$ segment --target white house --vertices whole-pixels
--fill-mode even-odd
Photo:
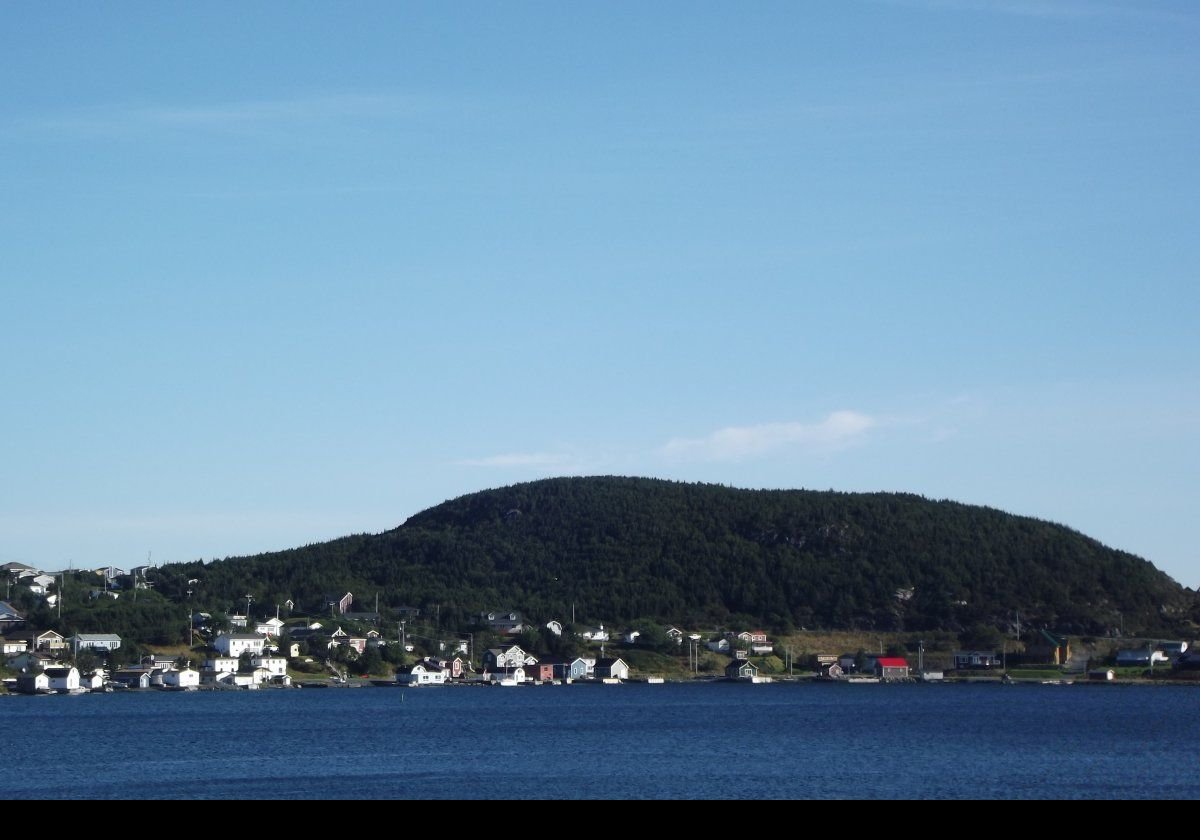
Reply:
[[[235,672],[239,669],[240,662],[237,657],[214,657],[206,660],[203,664],[203,669],[219,672]]]
[[[62,650],[67,647],[67,640],[60,634],[53,630],[47,630],[37,634],[34,638],[34,642],[33,647],[38,650],[46,650],[53,652]]]
[[[493,671],[522,666],[526,663],[526,654],[519,646],[513,645],[506,648],[491,648],[484,653],[483,662],[485,670]]]
[[[49,587],[54,584],[56,579],[50,575],[40,574],[23,578],[20,582],[28,587],[32,593],[44,596],[48,593]]]
[[[607,642],[611,637],[602,624],[594,628],[586,628],[578,634],[583,639],[594,642]]]
[[[92,691],[96,691],[102,689],[105,684],[105,676],[103,670],[97,670],[80,675],[80,687]]]
[[[424,685],[438,685],[445,684],[447,677],[446,670],[430,663],[419,662],[414,665],[398,669],[396,673],[396,679],[398,683],[411,686]]]
[[[0,639],[0,655],[7,656],[15,656],[24,653],[28,648],[28,641],[21,639]]]
[[[728,638],[723,637],[711,640],[706,643],[706,648],[711,651],[721,653],[728,653],[730,649],[730,643]]]
[[[249,652],[253,655],[262,655],[266,638],[257,634],[221,634],[213,643],[215,648],[221,653],[229,657],[239,658],[243,652]]]
[[[629,669],[626,663],[619,659],[606,658],[598,660],[595,665],[594,672],[595,677],[599,679],[611,679],[628,680],[629,676]]]
[[[255,633],[266,636],[275,637],[279,636],[284,626],[284,622],[278,618],[272,618],[257,623],[255,629]]]
[[[151,670],[143,667],[125,668],[117,670],[113,675],[113,682],[122,684],[128,688],[150,688],[152,681],[152,674]]]
[[[278,676],[286,676],[287,672],[287,659],[283,657],[273,657],[264,655],[253,658],[252,663],[255,668],[259,668],[267,672],[273,677]]]
[[[491,681],[507,685],[521,684],[527,681],[527,675],[523,666],[503,669],[498,669],[488,675]]]
[[[563,631],[562,623],[556,620],[552,620],[543,625],[556,636],[561,636]]]
[[[167,687],[178,688],[195,688],[199,686],[200,682],[200,673],[189,667],[167,671],[162,674],[162,684]]]
[[[80,688],[80,675],[78,669],[73,666],[69,667],[59,667],[49,668],[44,672],[49,681],[48,686],[50,690],[59,692],[76,691]]]
[[[72,646],[76,651],[88,649],[110,651],[119,649],[121,645],[121,638],[115,634],[87,634],[81,633],[71,638]]]
[[[42,673],[23,675],[18,676],[16,685],[16,689],[19,693],[34,694],[49,691],[49,678],[46,673]]]

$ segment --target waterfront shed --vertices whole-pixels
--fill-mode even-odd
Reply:
[[[44,672],[49,680],[49,690],[60,692],[77,691],[80,687],[80,673],[74,666],[49,668]]]
[[[595,677],[599,679],[610,679],[628,680],[629,676],[629,670],[628,665],[618,658],[606,658],[597,660],[594,672]]]
[[[898,680],[909,679],[909,666],[905,658],[898,657],[877,657],[875,661],[875,674],[883,680]]]
[[[750,680],[758,676],[759,670],[757,666],[748,660],[740,660],[734,659],[725,667],[725,675],[727,679]]]

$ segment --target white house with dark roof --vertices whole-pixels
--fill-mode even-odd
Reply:
[[[396,673],[396,681],[401,684],[409,686],[428,685],[441,685],[446,683],[448,675],[446,669],[429,662],[419,662],[413,665],[399,668]]]
[[[152,683],[152,670],[144,667],[133,667],[119,669],[113,673],[112,681],[128,688],[149,688]]]
[[[0,638],[0,655],[7,657],[14,656],[24,653],[29,647],[28,641],[24,639],[12,638]]]
[[[49,691],[49,678],[43,671],[35,674],[22,674],[17,677],[16,688],[17,693],[31,694],[44,693]]]
[[[119,635],[113,634],[101,634],[79,633],[70,639],[71,648],[76,651],[85,650],[113,651],[119,649],[122,641]]]
[[[629,670],[628,665],[618,658],[606,658],[597,660],[594,669],[594,674],[597,679],[611,679],[628,680],[629,676]]]
[[[239,658],[245,651],[254,655],[262,655],[266,641],[265,637],[258,634],[238,634],[220,634],[212,645],[221,653],[228,657]]]
[[[200,684],[200,673],[190,667],[186,667],[182,669],[175,669],[163,672],[162,677],[162,683],[164,687],[189,689],[198,687]]]
[[[48,688],[52,691],[61,692],[78,691],[80,687],[80,673],[74,666],[46,668],[45,673],[49,681]]]

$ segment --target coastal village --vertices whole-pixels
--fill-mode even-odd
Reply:
[[[326,595],[320,617],[298,616],[291,601],[276,606],[273,616],[253,618],[248,595],[245,612],[231,611],[223,615],[189,611],[185,651],[145,654],[131,661],[127,655],[131,640],[111,632],[78,632],[66,635],[51,627],[35,626],[11,603],[13,590],[58,608],[57,577],[17,562],[0,566],[9,579],[8,600],[0,601],[0,655],[4,668],[0,694],[44,694],[142,690],[189,691],[303,687],[488,685],[493,686],[646,683],[693,679],[762,683],[778,680],[813,680],[870,683],[1026,680],[1054,684],[1157,678],[1200,679],[1200,659],[1185,640],[1143,640],[1098,656],[1092,647],[1045,629],[1033,629],[1010,648],[1007,638],[1000,649],[946,649],[944,639],[886,646],[880,637],[877,651],[816,651],[798,648],[796,639],[774,639],[762,629],[712,629],[703,632],[676,627],[628,628],[566,624],[556,619],[535,623],[515,611],[478,612],[469,631],[449,639],[408,632],[407,625],[419,627],[420,609],[407,606],[396,611],[395,633],[385,637],[379,611],[356,611],[352,592]],[[135,573],[122,584],[109,568],[96,571],[98,586],[87,597],[115,599],[149,585]],[[537,655],[517,642],[532,632],[564,642],[571,655]],[[637,667],[650,643],[661,653],[650,667]],[[668,661],[673,669],[653,667]]]

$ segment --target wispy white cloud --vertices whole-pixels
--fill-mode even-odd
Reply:
[[[432,103],[417,97],[383,94],[346,93],[273,100],[249,100],[197,105],[138,105],[114,104],[32,116],[10,122],[4,127],[8,133],[52,132],[58,135],[117,138],[157,131],[200,131],[229,134],[247,134],[324,123],[339,125],[365,120],[409,117],[430,110]]]
[[[818,423],[782,422],[719,429],[704,437],[696,438],[673,438],[660,449],[663,455],[673,458],[715,461],[734,461],[757,457],[783,450],[796,450],[814,452],[829,452],[844,448],[861,440],[869,430],[879,425],[879,420],[859,412],[844,410],[833,412]]]
[[[568,467],[574,462],[570,456],[564,454],[543,452],[531,453],[507,453],[478,458],[460,459],[454,462],[461,466],[509,468],[531,468]]]

